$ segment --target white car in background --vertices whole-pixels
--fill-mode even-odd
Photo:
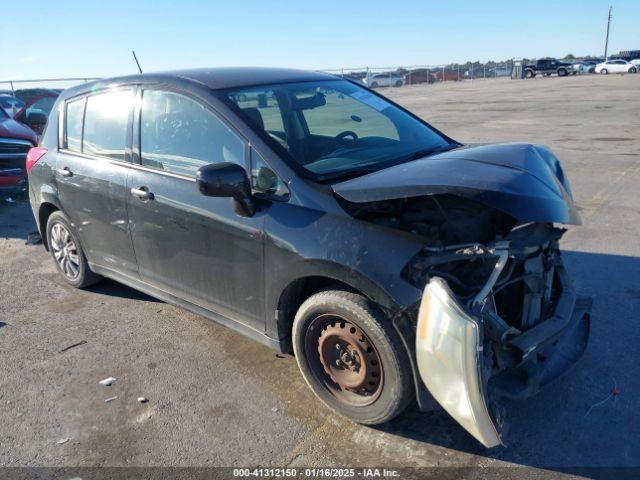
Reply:
[[[402,77],[395,73],[381,73],[379,74],[372,74],[367,77],[363,79],[363,83],[367,86],[371,88],[386,87],[399,87],[404,85],[404,81]]]
[[[602,63],[599,63],[595,68],[595,72],[600,74],[619,73],[636,73],[639,68],[635,65],[625,60],[619,59],[614,59],[612,60],[608,60]]]

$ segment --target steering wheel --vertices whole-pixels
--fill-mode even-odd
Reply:
[[[335,138],[337,140],[344,140],[348,137],[352,137],[353,141],[354,141],[358,140],[358,136],[355,132],[347,130],[336,135]]]

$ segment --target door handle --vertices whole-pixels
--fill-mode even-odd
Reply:
[[[68,167],[64,167],[64,168],[57,169],[57,172],[63,177],[70,177],[74,174],[73,173]]]
[[[132,195],[137,197],[142,200],[153,200],[154,196],[153,192],[149,192],[147,187],[142,187],[138,188],[131,188],[131,191],[130,189]]]

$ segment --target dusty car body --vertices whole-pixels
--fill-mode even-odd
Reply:
[[[211,69],[140,75],[90,83],[61,93],[39,146],[29,153],[30,201],[38,226],[62,276],[74,286],[84,287],[106,276],[217,321],[278,350],[294,353],[307,383],[326,406],[356,421],[375,425],[393,418],[413,399],[426,411],[439,405],[488,448],[500,444],[504,416],[499,397],[525,398],[535,393],[574,364],[587,346],[590,301],[577,295],[563,265],[558,242],[565,230],[558,225],[580,223],[571,191],[559,161],[547,147],[528,144],[466,146],[456,142],[392,102],[354,82],[319,73],[274,69]],[[114,123],[94,129],[97,106],[122,105],[119,124],[119,132],[102,151],[96,132],[113,131]],[[198,154],[188,148],[213,137],[220,138]]]

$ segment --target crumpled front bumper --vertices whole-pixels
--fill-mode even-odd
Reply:
[[[459,304],[445,280],[434,276],[426,286],[419,310],[416,337],[416,359],[421,379],[433,397],[457,422],[487,448],[501,444],[502,419],[495,413],[493,399],[488,392],[496,392],[514,398],[523,398],[531,395],[566,371],[580,359],[587,345],[590,319],[589,314],[591,303],[590,299],[577,296],[563,267],[558,272],[562,290],[553,315],[530,329],[508,338],[498,348],[508,352],[514,360],[510,367],[492,375],[490,345],[485,336],[483,319],[469,312]]]

